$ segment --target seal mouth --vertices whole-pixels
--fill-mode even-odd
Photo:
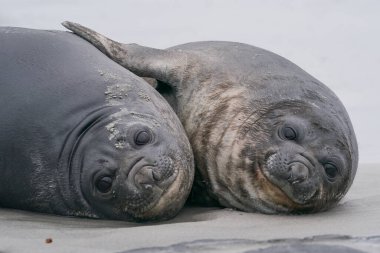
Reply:
[[[291,212],[304,209],[309,207],[312,205],[311,201],[318,191],[318,189],[316,189],[309,191],[303,185],[304,181],[307,185],[307,180],[312,173],[311,170],[315,167],[312,159],[307,154],[303,153],[296,155],[295,159],[284,164],[284,168],[275,166],[270,164],[277,159],[278,152],[268,152],[265,156],[264,163],[259,166],[258,171],[266,182],[262,182],[267,188],[271,188],[273,190],[267,192],[267,199],[263,201],[271,203],[272,207],[274,203],[278,203],[283,208],[287,208]],[[281,170],[286,173],[283,175],[272,175],[274,170],[277,174]]]
[[[261,198],[261,200],[265,206],[277,211],[284,212],[288,212],[297,208],[301,205],[293,200],[284,190],[281,186],[273,182],[268,177],[264,171],[262,165],[258,165],[257,178],[260,183],[259,187],[266,193],[264,198]]]
[[[172,166],[173,170],[163,169],[162,171],[160,162],[150,162],[144,157],[139,157],[131,163],[130,169],[126,172],[125,177],[126,190],[125,195],[123,198],[122,210],[127,213],[134,216],[135,218],[142,217],[142,215],[155,207],[167,190],[173,183],[179,173],[179,169]],[[164,157],[168,160],[172,161],[170,158]]]

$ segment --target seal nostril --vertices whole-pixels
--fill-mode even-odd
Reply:
[[[141,168],[136,174],[134,179],[136,186],[140,185],[141,186],[145,186],[145,188],[147,188],[146,186],[150,185],[154,183],[152,168],[148,166]]]
[[[153,179],[157,181],[161,181],[163,177],[161,172],[154,170],[152,171]]]
[[[145,184],[144,186],[145,190],[150,190],[154,187],[153,186],[149,184]]]
[[[297,162],[294,163],[292,163],[289,167],[289,172],[290,174],[288,178],[288,181],[292,183],[292,184],[304,182],[308,177],[309,173],[308,171],[308,167],[301,163]]]

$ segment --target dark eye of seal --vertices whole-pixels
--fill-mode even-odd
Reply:
[[[334,164],[330,163],[328,163],[324,164],[324,166],[325,172],[330,181],[333,181],[336,177],[338,173],[338,169],[337,168]]]
[[[295,130],[293,128],[289,127],[284,127],[282,131],[283,136],[288,140],[295,140],[297,138],[297,134]]]
[[[151,138],[151,136],[149,132],[145,131],[141,131],[139,132],[135,135],[135,139],[134,140],[136,145],[144,145],[150,142]]]
[[[99,178],[96,183],[96,187],[100,192],[105,193],[109,191],[111,188],[113,179],[109,176],[105,176],[100,178]]]

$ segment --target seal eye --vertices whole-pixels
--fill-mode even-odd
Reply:
[[[336,177],[338,173],[338,169],[337,168],[334,164],[330,163],[326,163],[325,165],[324,163],[324,169],[326,174],[330,181],[333,181]]]
[[[100,192],[105,193],[109,191],[111,188],[113,179],[109,176],[105,176],[100,178],[99,178],[96,183],[96,187]]]
[[[296,131],[293,128],[289,127],[284,127],[282,131],[283,132],[283,136],[288,140],[295,140],[297,137]]]
[[[142,131],[138,132],[135,136],[135,139],[134,140],[136,145],[144,145],[151,141],[151,136],[149,132],[147,131]]]

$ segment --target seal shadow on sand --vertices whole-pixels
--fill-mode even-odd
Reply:
[[[157,253],[168,252],[166,253],[177,252],[230,252],[253,253],[317,253],[331,252],[334,253],[354,253],[379,252],[380,248],[380,236],[366,237],[354,237],[342,235],[323,235],[321,236],[308,237],[300,239],[289,238],[259,241],[257,240],[235,239],[211,240],[199,240],[175,244],[165,247],[158,247],[144,248],[125,251],[121,253],[144,253],[148,252]]]
[[[81,229],[86,228],[129,228],[154,225],[155,226],[179,223],[198,222],[216,219],[216,216],[207,214],[218,209],[216,208],[195,208],[185,208],[174,218],[167,221],[155,222],[137,223],[125,221],[96,219],[71,216],[65,216],[32,212],[23,210],[19,210],[0,208],[0,221],[20,223],[23,227],[27,222],[32,226],[42,226],[61,227],[74,229],[79,228]]]

